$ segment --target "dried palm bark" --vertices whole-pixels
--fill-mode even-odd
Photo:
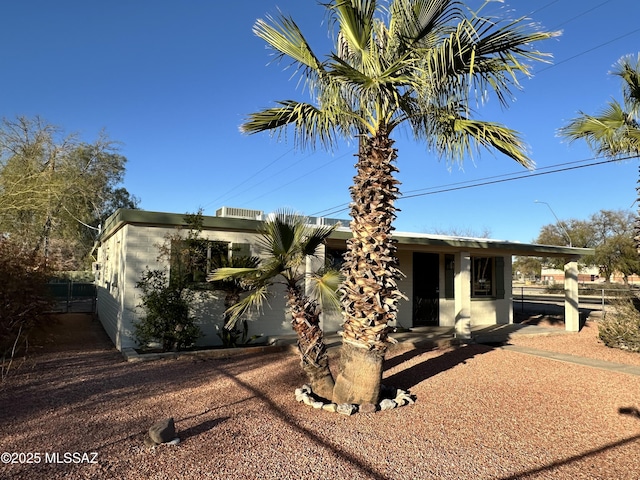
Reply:
[[[382,375],[382,364],[389,340],[389,322],[396,319],[399,299],[404,298],[397,285],[397,280],[403,275],[398,268],[396,256],[397,247],[392,236],[392,223],[396,217],[395,201],[398,196],[398,181],[393,177],[397,169],[393,164],[397,156],[392,141],[383,129],[376,136],[364,139],[360,150],[357,171],[351,191],[352,200],[351,209],[351,228],[353,236],[347,243],[348,248],[343,269],[345,280],[341,288],[345,319],[342,334],[344,342],[339,373],[334,391],[334,403],[376,403],[379,398]]]
[[[298,287],[287,287],[287,306],[292,318],[292,326],[297,335],[297,345],[301,359],[301,365],[309,380],[314,394],[328,400],[332,399],[334,384],[334,380],[329,367],[329,362],[320,322],[321,309],[318,303],[301,294]]]

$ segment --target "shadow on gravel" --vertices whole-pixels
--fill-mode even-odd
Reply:
[[[501,477],[496,480],[521,480],[529,478],[539,478],[540,474],[548,473],[554,470],[570,464],[599,454],[640,440],[640,434],[638,434],[619,441],[610,443],[584,452],[580,454],[568,457],[565,459],[550,463],[546,465],[537,468],[524,471],[505,477]],[[558,478],[556,477],[544,477],[547,478]]]
[[[230,419],[230,417],[221,417],[205,421],[199,424],[184,430],[178,430],[177,435],[182,442],[189,438],[197,436],[203,433],[212,429],[218,425]]]
[[[370,465],[340,448],[339,444],[333,444],[326,439],[321,438],[311,430],[301,425],[292,418],[290,414],[283,409],[276,403],[262,392],[248,383],[241,380],[235,374],[230,372],[222,365],[217,365],[214,369],[235,383],[240,387],[249,391],[257,398],[264,403],[271,413],[292,427],[292,428],[306,437],[313,443],[332,452],[338,457],[348,462],[352,466],[368,477],[378,480],[384,480],[391,479],[382,475]]]
[[[640,411],[638,408],[634,407],[619,407],[618,412],[622,415],[626,415],[638,418],[640,418]]]
[[[407,368],[384,379],[384,384],[404,389],[410,389],[433,376],[462,364],[476,356],[487,353],[495,349],[495,346],[480,344],[469,344],[471,345],[460,346],[446,351],[440,355],[429,359]],[[413,349],[390,360],[396,365],[398,365],[428,351],[428,350]]]

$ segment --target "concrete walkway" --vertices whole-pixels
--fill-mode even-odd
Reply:
[[[634,366],[572,355],[542,350],[509,344],[509,339],[519,336],[560,335],[571,335],[576,333],[559,328],[522,324],[503,324],[499,325],[476,326],[472,327],[472,343],[492,345],[500,349],[579,365],[632,375],[640,376],[640,366]],[[400,342],[413,344],[417,346],[447,346],[447,342],[451,345],[456,343],[453,329],[449,327],[417,327],[406,333],[395,333],[391,335]]]
[[[520,346],[512,345],[504,345],[498,348],[505,350],[555,360],[610,371],[632,375],[640,376],[640,367],[629,365],[610,362],[573,355],[547,351]]]

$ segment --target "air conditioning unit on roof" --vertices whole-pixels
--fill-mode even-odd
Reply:
[[[259,210],[245,209],[241,208],[229,207],[223,206],[216,211],[216,216],[226,218],[236,218],[256,220],[262,218],[263,212]]]

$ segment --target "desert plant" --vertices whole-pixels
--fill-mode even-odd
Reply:
[[[236,279],[249,285],[249,292],[236,303],[227,310],[229,321],[225,326],[232,329],[237,320],[254,308],[260,309],[269,294],[271,287],[277,284],[284,284],[288,313],[291,319],[292,328],[296,332],[298,340],[297,344],[303,370],[307,375],[314,393],[325,399],[330,399],[334,385],[334,380],[329,367],[329,360],[320,321],[323,305],[329,308],[336,305],[338,300],[335,292],[341,278],[337,271],[327,270],[308,275],[304,268],[307,258],[317,254],[317,250],[334,230],[335,226],[316,227],[309,224],[306,218],[290,211],[280,211],[262,225],[259,245],[262,261],[256,268],[217,268],[209,278],[209,282],[231,281]],[[312,285],[308,296],[305,290],[307,281]]]
[[[599,338],[606,346],[634,352],[640,352],[640,298],[635,295],[613,298],[610,303],[614,307],[614,311],[605,317],[599,324]]]
[[[170,283],[165,270],[151,270],[146,268],[136,286],[141,292],[140,296],[141,302],[139,306],[144,309],[146,314],[134,325],[134,334],[140,346],[145,346],[152,342],[159,342],[163,351],[179,351],[193,345],[202,333],[190,313],[190,308],[194,295],[193,291],[178,286],[174,283]]]

